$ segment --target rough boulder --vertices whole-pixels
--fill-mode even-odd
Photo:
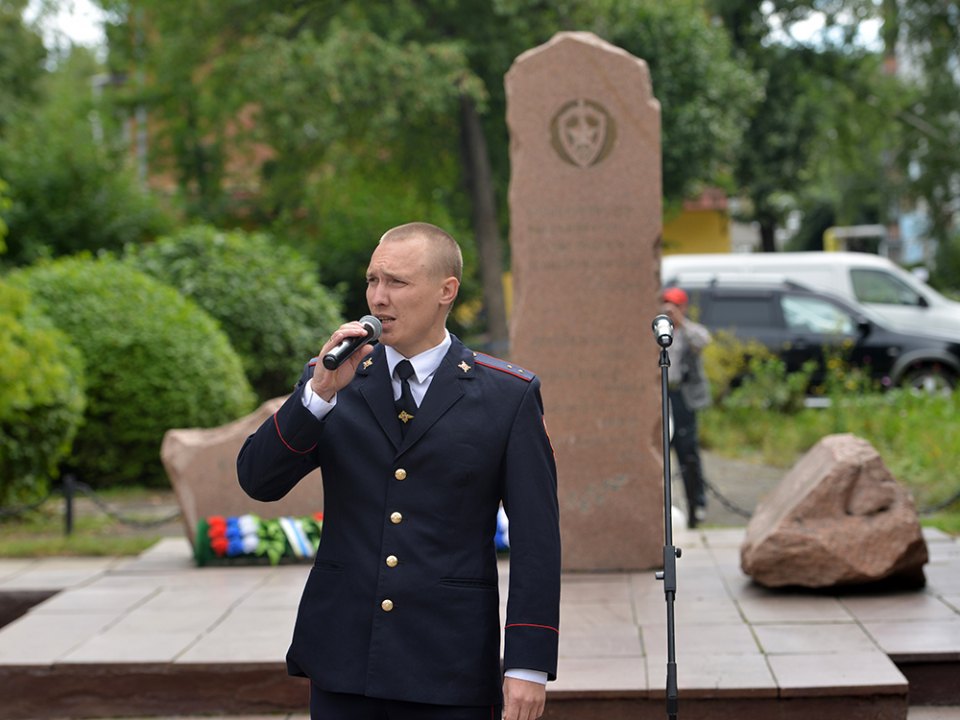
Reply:
[[[741,568],[757,582],[767,587],[798,586],[817,588],[891,581],[914,587],[924,585],[923,565],[928,561],[927,547],[921,532],[918,514],[912,498],[897,482],[870,443],[851,434],[826,436],[801,459],[757,509],[749,525],[741,551]]]
[[[308,516],[323,510],[323,495],[320,471],[316,470],[301,480],[288,495],[276,502],[264,503],[253,500],[240,488],[236,466],[237,456],[246,438],[277,411],[286,398],[281,397],[267,401],[251,414],[226,425],[208,429],[174,429],[166,432],[161,447],[161,458],[178,498],[188,539],[193,545],[198,520],[214,515],[235,516],[251,513],[266,518],[285,516]]]

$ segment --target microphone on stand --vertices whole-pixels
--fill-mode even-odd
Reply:
[[[672,344],[674,337],[674,327],[672,322],[668,316],[661,314],[654,318],[652,325],[657,342],[663,348],[667,348]]]
[[[335,370],[357,351],[362,346],[378,339],[382,331],[382,324],[377,318],[371,315],[365,315],[359,321],[364,327],[367,334],[363,336],[347,337],[332,350],[323,357],[322,364],[328,370]]]

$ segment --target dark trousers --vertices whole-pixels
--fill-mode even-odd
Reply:
[[[690,528],[696,526],[696,507],[706,507],[706,500],[699,449],[699,442],[696,412],[690,409],[684,402],[679,389],[672,389],[668,391],[674,426],[671,444],[677,455],[682,475],[689,513],[688,515]]]
[[[310,714],[311,720],[500,720],[502,713],[502,706],[450,706],[371,698],[361,695],[330,692],[321,689],[311,683]]]

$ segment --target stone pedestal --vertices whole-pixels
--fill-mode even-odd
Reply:
[[[661,566],[664,535],[659,351],[650,324],[659,311],[661,204],[660,111],[645,62],[589,33],[558,33],[549,42],[519,56],[506,76],[507,120],[511,136],[510,212],[514,300],[511,321],[511,359],[537,373],[543,382],[546,419],[557,457],[564,570],[640,570]]]
[[[286,398],[281,397],[267,401],[251,414],[221,427],[206,429],[173,429],[165,434],[161,447],[161,459],[175,491],[180,505],[186,533],[192,546],[198,520],[212,515],[235,516],[251,513],[266,519],[287,516],[309,516],[323,510],[322,477],[318,469],[301,480],[287,496],[276,502],[266,503],[253,500],[240,488],[236,468],[237,456],[244,442],[265,420],[273,415]]]

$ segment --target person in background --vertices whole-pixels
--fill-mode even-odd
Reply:
[[[697,419],[697,411],[708,406],[711,400],[709,385],[704,369],[702,351],[712,340],[710,333],[706,328],[687,317],[689,298],[685,291],[676,287],[668,287],[663,292],[662,312],[670,318],[674,325],[674,339],[670,354],[671,364],[668,369],[668,392],[673,421],[672,445],[680,465],[688,507],[688,524],[691,529],[705,519],[707,503],[701,463]]]

